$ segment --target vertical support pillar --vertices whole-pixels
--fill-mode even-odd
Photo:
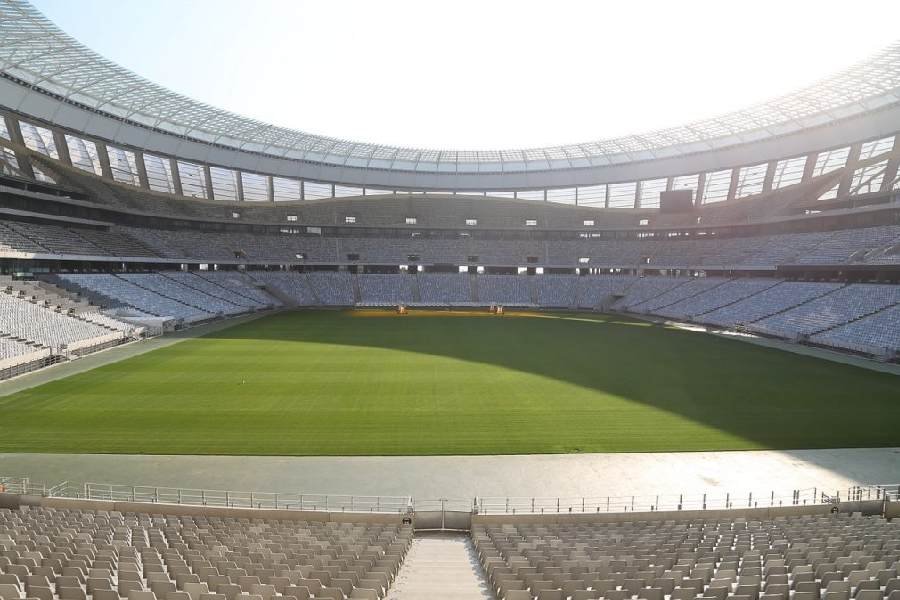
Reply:
[[[143,152],[139,150],[135,150],[134,152],[137,169],[138,172],[139,186],[144,189],[150,189],[148,177]]]
[[[701,172],[698,176],[698,180],[696,194],[694,204],[696,208],[702,206],[703,198],[703,191],[705,187],[706,181],[706,172]]]
[[[274,187],[274,177],[270,175],[266,177],[266,186],[267,200],[273,203],[275,202]]]
[[[854,172],[858,166],[860,157],[861,147],[861,143],[856,143],[851,146],[846,162],[845,171],[842,175],[838,187],[837,198],[847,198],[850,194],[850,189]]]
[[[170,165],[170,169],[172,177],[172,182],[174,189],[174,193],[179,196],[184,196],[184,193],[177,161],[174,157],[169,159]]]
[[[637,180],[635,189],[634,208],[639,210],[641,207],[641,196],[642,182]]]
[[[67,142],[64,133],[60,130],[53,128],[52,133],[57,152],[59,156],[59,160],[68,166],[72,166],[71,158]]]
[[[331,184],[331,198],[335,198],[336,196],[336,188],[335,184]]]
[[[729,189],[726,200],[733,200],[736,195],[739,182],[741,167],[736,167],[732,169],[731,174]]]
[[[818,154],[817,152],[813,152],[808,155],[806,161],[801,181],[803,183],[808,182],[812,178],[816,162],[817,162]]]
[[[885,173],[882,182],[881,191],[889,191],[891,188],[893,183],[897,176],[898,170],[898,166],[900,166],[900,133],[894,139],[894,143],[893,150],[889,158],[885,169]]]
[[[774,181],[775,171],[777,167],[778,160],[768,162],[766,173],[764,177],[762,192],[768,192],[772,190],[773,183]]]
[[[579,205],[579,199],[578,195],[579,189],[576,185],[575,190],[575,196],[574,203],[576,207]]]
[[[610,200],[610,184],[606,184],[605,187],[605,193],[604,208],[609,208]]]
[[[108,179],[113,179],[110,161],[107,147],[105,143],[101,141],[96,141],[96,146],[101,166],[101,176]]]
[[[300,184],[300,198],[301,200],[305,200],[305,181],[301,179]]]
[[[236,198],[238,202],[244,202],[244,193],[242,177],[242,171],[234,171],[235,175],[236,193]]]
[[[215,200],[215,194],[213,189],[212,180],[209,164],[204,164],[202,170],[203,176],[205,179],[206,195],[208,200]]]
[[[15,145],[25,149],[24,139],[22,135],[18,120],[6,115],[5,119],[7,130],[10,134],[11,142]],[[18,163],[20,171],[25,175],[33,179],[34,177],[34,170],[29,156],[23,152],[19,151],[15,151],[16,159]]]

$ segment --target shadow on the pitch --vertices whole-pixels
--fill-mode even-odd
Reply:
[[[568,315],[533,317],[432,318],[428,317],[362,318],[339,312],[299,311],[209,334],[209,338],[272,340],[378,348],[433,355],[496,366],[550,378],[655,407],[741,438],[761,448],[797,449],[900,446],[900,377],[699,333],[665,328],[616,316]],[[642,424],[644,436],[667,436],[651,422]],[[607,429],[597,435],[617,435]],[[822,463],[823,468],[833,470],[835,465]]]

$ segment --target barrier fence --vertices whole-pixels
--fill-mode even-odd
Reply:
[[[15,494],[119,502],[158,503],[218,507],[311,511],[401,514],[411,512],[454,512],[490,515],[511,514],[612,513],[657,511],[708,510],[834,504],[839,502],[877,500],[900,501],[900,484],[869,484],[838,490],[827,490],[813,487],[793,490],[732,493],[711,493],[576,497],[478,497],[471,499],[416,499],[410,496],[382,496],[344,495],[292,492],[255,492],[109,484],[89,482],[61,482],[51,485],[20,477],[0,477],[0,491]]]

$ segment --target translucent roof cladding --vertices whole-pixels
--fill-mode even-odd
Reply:
[[[896,43],[869,60],[797,92],[743,110],[682,126],[636,135],[563,146],[526,149],[482,151],[417,149],[362,143],[314,135],[254,120],[192,100],[151,82],[107,60],[75,41],[23,0],[0,0],[0,69],[6,75],[96,111],[174,135],[241,150],[332,165],[423,172],[451,172],[460,173],[542,171],[594,166],[672,156],[749,142],[817,126],[900,101],[900,43]]]

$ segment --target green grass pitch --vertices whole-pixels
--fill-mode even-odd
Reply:
[[[900,377],[703,334],[671,329],[612,316],[554,315],[512,316],[369,316],[365,313],[308,311],[273,315],[0,398],[0,452],[22,452],[295,455],[395,455],[714,450],[900,446]]]

